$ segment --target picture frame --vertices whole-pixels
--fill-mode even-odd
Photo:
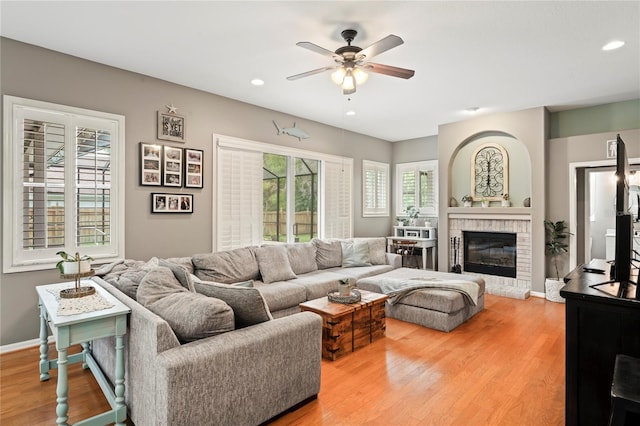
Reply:
[[[157,115],[157,139],[185,143],[185,117],[170,113],[166,113],[158,110]]]
[[[163,146],[158,144],[151,144],[143,142],[140,142],[140,185],[147,186],[161,186],[162,184],[161,174],[162,170]]]
[[[203,188],[203,158],[204,150],[185,148],[184,157],[184,186],[191,188]]]
[[[189,214],[193,213],[193,194],[171,193],[155,193],[151,193],[151,213],[185,213]]]
[[[169,146],[164,146],[163,165],[163,185],[170,187],[182,187],[183,149]]]

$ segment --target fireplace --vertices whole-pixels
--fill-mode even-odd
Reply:
[[[463,231],[464,261],[464,271],[505,277],[516,278],[516,262],[517,258],[516,241],[516,233]]]

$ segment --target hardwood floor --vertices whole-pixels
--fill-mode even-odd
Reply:
[[[273,425],[558,425],[564,424],[564,305],[533,297],[523,301],[487,295],[485,310],[449,334],[387,318],[387,337],[336,361],[322,361],[322,386],[318,399],[273,421]],[[49,382],[40,382],[38,371],[39,351],[33,348],[0,356],[1,384],[0,425],[49,425],[55,423],[55,370]],[[78,364],[69,367],[70,391],[69,421],[74,422],[109,408],[90,372],[82,370]]]

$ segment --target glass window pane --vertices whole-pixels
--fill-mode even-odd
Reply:
[[[265,241],[274,241],[287,242],[287,199],[286,195],[287,175],[287,156],[265,153],[263,156],[263,236]]]
[[[318,187],[318,175],[319,161],[307,159],[295,158],[294,162],[295,166],[295,215],[293,229],[294,238],[296,242],[307,242],[317,236]]]

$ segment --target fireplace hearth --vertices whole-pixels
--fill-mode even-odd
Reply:
[[[505,277],[516,278],[517,253],[516,246],[516,234],[503,232],[487,232],[463,231],[464,263],[464,271]]]

